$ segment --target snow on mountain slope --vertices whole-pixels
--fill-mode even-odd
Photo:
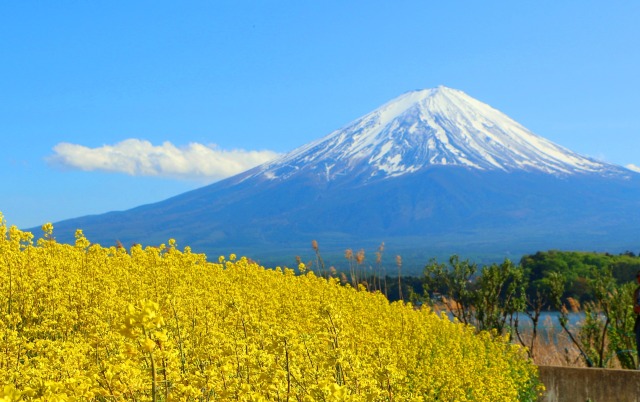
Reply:
[[[582,156],[549,141],[533,133],[501,112],[459,91],[442,86],[437,88],[408,92],[359,119],[321,139],[296,149],[280,158],[256,168],[245,178],[260,176],[269,179],[285,179],[302,172],[314,174],[328,182],[340,176],[359,176],[367,179],[392,177],[414,172],[436,165],[450,165],[482,170],[501,170],[507,172],[520,170],[558,175],[593,173],[604,175],[614,175],[625,174],[626,169]]]

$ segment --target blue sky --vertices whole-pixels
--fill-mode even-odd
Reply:
[[[24,228],[79,216],[129,208],[161,200],[220,179],[328,134],[406,91],[446,85],[460,90],[502,111],[536,133],[581,154],[622,165],[640,164],[640,118],[638,96],[640,89],[640,2],[610,1],[513,2],[411,1],[197,1],[175,2],[157,1],[17,1],[0,3],[0,179],[3,187],[0,209],[8,223]]]

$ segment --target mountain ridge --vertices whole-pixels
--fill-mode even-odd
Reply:
[[[128,243],[159,244],[170,238],[212,255],[234,252],[257,259],[304,254],[313,239],[328,247],[375,247],[382,242],[397,253],[419,253],[426,261],[429,255],[483,253],[496,256],[535,252],[540,248],[572,248],[611,251],[630,249],[640,234],[640,174],[574,153],[535,134],[492,107],[448,87],[408,92],[324,137],[296,149],[275,160],[218,182],[162,201],[127,210],[54,223],[56,236],[63,241],[72,241],[75,228],[82,228],[89,239],[103,244]]]

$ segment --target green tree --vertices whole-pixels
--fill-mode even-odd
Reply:
[[[444,304],[450,313],[461,322],[474,325],[479,330],[495,330],[501,334],[505,333],[508,323],[517,322],[517,313],[523,311],[526,306],[525,292],[526,284],[526,278],[522,270],[507,259],[501,264],[493,264],[482,268],[476,278],[478,269],[477,265],[466,260],[462,261],[455,255],[449,258],[449,264],[441,264],[434,260],[424,269],[424,291],[433,293],[440,293],[444,299]]]
[[[633,294],[637,285],[635,281],[619,285],[613,290],[609,296],[611,300],[609,313],[610,317],[609,340],[608,345],[611,354],[613,352],[623,368],[631,369],[635,369],[638,364],[635,360],[636,355],[635,348],[635,334],[633,330],[635,319],[635,315],[633,312]]]
[[[552,278],[550,278],[548,272],[541,278],[531,282],[531,276],[529,271],[522,269],[524,280],[523,285],[527,290],[525,294],[525,300],[526,306],[524,310],[525,315],[528,316],[532,323],[532,330],[531,337],[527,343],[523,337],[519,330],[519,324],[514,327],[517,338],[522,345],[527,347],[527,352],[532,359],[535,355],[535,349],[538,332],[539,321],[543,310],[553,303],[554,285],[557,287],[560,284],[554,284]]]
[[[524,311],[526,306],[525,289],[526,280],[522,269],[507,259],[501,264],[493,264],[482,268],[476,283],[477,290],[474,294],[473,302],[475,309],[475,316],[480,330],[496,329],[501,334],[505,332],[507,322],[516,322],[517,313]]]
[[[472,324],[473,312],[474,293],[471,287],[471,280],[477,270],[477,265],[467,260],[461,261],[457,255],[452,255],[449,260],[449,264],[438,263],[434,258],[430,262],[424,269],[423,286],[425,292],[435,292],[441,294],[445,300],[444,303],[448,311],[461,322],[468,324]]]

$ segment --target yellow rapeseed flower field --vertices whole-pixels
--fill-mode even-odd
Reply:
[[[453,323],[425,308],[419,309],[400,303],[389,303],[381,294],[359,291],[340,284],[339,280],[321,278],[301,266],[299,275],[286,268],[267,269],[234,255],[211,262],[187,248],[180,250],[172,239],[158,247],[103,247],[89,242],[78,230],[75,245],[56,243],[51,224],[43,225],[44,237],[34,243],[32,234],[7,226],[0,216],[0,401],[132,401],[501,401],[534,400],[540,390],[536,368],[519,347],[488,333],[475,334],[473,328]]]

